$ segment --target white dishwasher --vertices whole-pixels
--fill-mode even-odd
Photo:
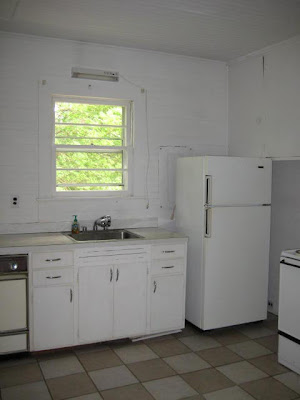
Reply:
[[[278,354],[278,362],[284,365],[298,373],[300,373],[300,250],[287,250],[282,252],[280,260],[280,276],[279,299],[278,330],[279,335]]]
[[[27,305],[27,280],[28,276],[27,267],[27,255],[9,255],[5,256],[0,256],[0,340],[0,355],[10,353],[28,351],[28,328]]]

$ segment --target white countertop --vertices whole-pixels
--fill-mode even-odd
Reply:
[[[41,246],[64,245],[82,246],[84,244],[91,244],[91,242],[77,242],[62,233],[29,233],[25,234],[0,234],[0,248],[30,247]],[[175,232],[171,232],[158,228],[137,228],[133,229],[125,229],[127,230],[143,237],[141,238],[126,240],[116,240],[94,241],[92,243],[103,244],[112,243],[110,242],[117,243],[115,242],[130,244],[148,240],[181,239],[186,238],[186,236]]]

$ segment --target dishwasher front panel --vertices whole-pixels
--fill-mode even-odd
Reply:
[[[12,277],[10,274],[10,279],[0,279],[0,305],[1,303],[0,311],[0,334],[16,331],[25,330],[27,329],[27,277],[16,279],[17,277]]]

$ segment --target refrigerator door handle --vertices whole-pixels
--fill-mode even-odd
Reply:
[[[211,237],[211,213],[212,211],[210,207],[205,207],[205,225],[204,223],[205,228],[204,237],[209,238]]]
[[[210,175],[205,175],[205,204],[207,205],[211,204],[212,200],[212,176]]]

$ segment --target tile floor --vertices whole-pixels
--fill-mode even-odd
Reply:
[[[128,340],[79,347],[67,350],[39,353],[23,356],[0,357],[0,376],[1,400],[102,400],[177,400],[181,399],[198,400],[277,400],[300,399],[300,376],[277,363],[277,318],[271,314],[266,321],[207,332],[203,332],[187,323],[186,328],[180,333],[133,343]]]

